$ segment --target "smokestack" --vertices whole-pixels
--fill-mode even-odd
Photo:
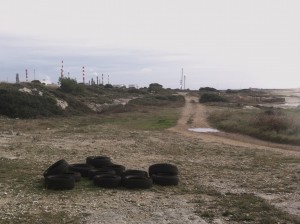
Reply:
[[[182,67],[182,71],[180,83],[180,88],[182,91],[183,87],[183,69]]]
[[[85,84],[85,67],[83,65],[82,69],[83,73],[83,84]]]
[[[18,72],[17,74],[16,72],[16,83],[20,83],[19,76]]]
[[[64,71],[63,68],[63,59],[62,61],[61,74],[61,79],[65,78],[64,77],[63,72]]]
[[[28,82],[28,70],[27,69],[25,70],[26,74],[26,82]]]

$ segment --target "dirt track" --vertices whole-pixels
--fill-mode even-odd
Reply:
[[[231,145],[235,146],[248,147],[254,148],[254,146],[259,149],[266,150],[270,150],[285,153],[283,154],[290,155],[300,157],[300,146],[293,146],[289,145],[272,143],[260,140],[250,137],[238,134],[234,134],[221,132],[217,133],[196,133],[187,130],[190,128],[208,128],[212,127],[208,123],[206,118],[207,116],[207,108],[202,104],[196,103],[194,102],[198,102],[198,97],[193,96],[185,95],[185,100],[186,102],[184,107],[180,118],[178,121],[177,125],[169,130],[177,132],[187,136],[199,138],[204,141],[209,142]],[[190,118],[193,122],[188,122]]]

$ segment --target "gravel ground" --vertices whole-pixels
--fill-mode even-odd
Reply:
[[[169,130],[161,131],[134,131],[114,125],[91,122],[81,127],[67,118],[60,120],[56,119],[28,121],[0,119],[1,126],[0,137],[0,157],[2,166],[0,168],[0,223],[161,223],[243,223],[231,215],[223,215],[228,210],[236,211],[236,207],[230,207],[221,203],[220,199],[230,194],[237,196],[249,194],[256,198],[262,199],[272,206],[272,210],[278,213],[283,212],[286,217],[299,216],[300,212],[300,176],[299,149],[293,148],[253,143],[248,138],[245,142],[223,134],[204,134],[187,132],[187,121],[191,115],[195,120],[189,127],[209,127],[202,118],[205,114],[204,108],[199,108],[192,103],[187,103],[177,126]],[[123,188],[109,190],[96,187],[88,180],[80,181],[72,191],[52,191],[44,189],[42,173],[52,163],[62,158],[66,159],[70,163],[84,162],[86,157],[93,155],[105,155],[111,157],[115,163],[124,165],[127,169],[140,169],[147,170],[151,164],[162,162],[169,162],[177,165],[179,169],[180,185],[171,187],[156,186],[148,190],[130,190]],[[264,223],[255,218],[245,223]],[[284,223],[285,218],[279,216],[279,223]],[[298,223],[293,218],[285,223]],[[188,102],[193,98],[186,98]],[[255,213],[257,217],[261,213]]]

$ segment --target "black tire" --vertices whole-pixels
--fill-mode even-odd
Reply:
[[[45,178],[45,184],[47,189],[58,190],[70,190],[74,188],[75,184],[75,180],[73,176],[69,175],[59,174],[61,175],[50,175]]]
[[[75,182],[79,182],[80,181],[82,177],[80,173],[81,172],[69,171],[62,174],[65,175],[69,175],[73,177],[75,181]]]
[[[69,166],[67,162],[63,159],[59,160],[53,164],[47,169],[44,171],[43,176],[45,177],[50,175],[61,174],[68,171],[68,166]]]
[[[93,167],[100,168],[105,167],[111,165],[112,165],[111,159],[109,157],[105,156],[90,156],[86,158],[86,164],[90,165],[91,166],[95,166]]]
[[[94,169],[90,169],[88,175],[89,179],[91,179],[91,180],[95,177],[93,176],[105,174],[112,175],[116,175],[116,171],[111,169],[105,168],[92,168]]]
[[[73,164],[69,165],[69,170],[72,171],[78,172],[80,173],[82,177],[88,177],[89,170],[93,168],[92,167],[86,164],[79,163],[77,164]]]
[[[132,189],[148,189],[152,187],[153,183],[152,184],[152,179],[149,177],[145,177],[133,175],[127,175],[129,176],[125,176],[122,180],[122,184],[125,188]]]
[[[125,170],[121,175],[122,178],[128,176],[133,176],[131,175],[138,176],[146,178],[149,177],[148,172],[143,170],[139,170],[127,169],[129,170]]]
[[[161,174],[153,174],[151,177],[153,181],[153,183],[158,185],[165,186],[169,186],[174,185],[174,186],[178,185],[179,181],[179,177],[176,175],[171,175],[163,173],[159,173]]]
[[[152,176],[154,174],[163,173],[167,173],[172,176],[173,175],[178,175],[178,170],[177,166],[172,164],[166,163],[157,163],[159,164],[154,164],[150,166],[148,172],[149,170],[149,175]]]
[[[115,171],[117,175],[122,175],[122,174],[125,170],[126,169],[125,166],[116,164],[112,164],[106,167],[109,169],[111,169]]]
[[[94,176],[94,184],[97,186],[105,188],[113,188],[118,187],[121,183],[121,177],[117,175],[114,175],[105,174],[101,175],[98,175]]]

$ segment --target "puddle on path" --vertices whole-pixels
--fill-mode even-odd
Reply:
[[[190,131],[202,133],[215,132],[219,132],[219,130],[210,128],[189,128],[188,130]]]

